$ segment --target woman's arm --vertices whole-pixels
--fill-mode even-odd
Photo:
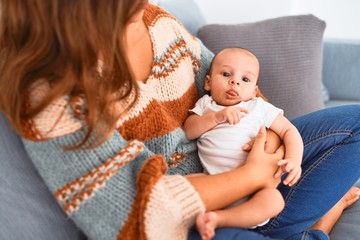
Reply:
[[[274,154],[266,153],[265,151],[266,133],[265,128],[262,127],[259,132],[252,146],[252,149],[248,156],[247,160],[244,165],[234,170],[214,175],[190,175],[186,177],[199,194],[206,207],[206,210],[220,209],[234,202],[243,197],[247,196],[260,189],[269,185],[273,187],[278,185],[280,179],[273,177],[278,167],[277,162],[284,156],[284,148],[281,146]]]

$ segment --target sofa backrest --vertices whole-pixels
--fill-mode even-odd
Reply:
[[[0,239],[13,240],[21,239],[34,240],[45,239],[60,240],[69,239],[74,240],[87,239],[69,218],[65,214],[55,200],[53,196],[43,182],[33,165],[24,148],[21,140],[17,134],[12,130],[3,114],[0,113],[0,217]]]

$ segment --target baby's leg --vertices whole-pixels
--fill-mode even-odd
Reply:
[[[236,227],[249,228],[257,225],[277,215],[284,207],[284,201],[281,194],[277,189],[270,188],[266,188],[257,192],[248,200],[240,204],[230,208],[205,213],[198,216],[196,220],[196,224],[199,232],[203,239],[211,239],[214,235],[216,227]]]
[[[231,208],[215,211],[217,214],[217,227],[240,227],[247,228],[252,227],[264,222],[268,219],[273,217],[280,213],[284,207],[284,202],[283,198],[281,194],[277,189],[270,188],[266,188],[257,192],[248,200],[238,205]]]

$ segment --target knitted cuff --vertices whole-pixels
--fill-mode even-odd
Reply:
[[[183,176],[177,175],[168,176],[163,176],[153,189],[151,198],[148,204],[145,220],[145,231],[149,239],[173,239],[180,240],[187,239],[188,229],[194,224],[195,218],[198,214],[205,211],[205,207],[199,195],[188,181]]]

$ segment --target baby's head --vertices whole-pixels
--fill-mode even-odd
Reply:
[[[260,69],[259,62],[256,56],[248,50],[241,48],[233,47],[235,48],[228,48],[224,49],[215,55],[211,64],[209,73],[206,77],[205,86],[205,90],[210,91],[213,98],[219,105],[230,106],[241,102],[249,100],[255,97],[258,90],[258,85],[257,85]]]

